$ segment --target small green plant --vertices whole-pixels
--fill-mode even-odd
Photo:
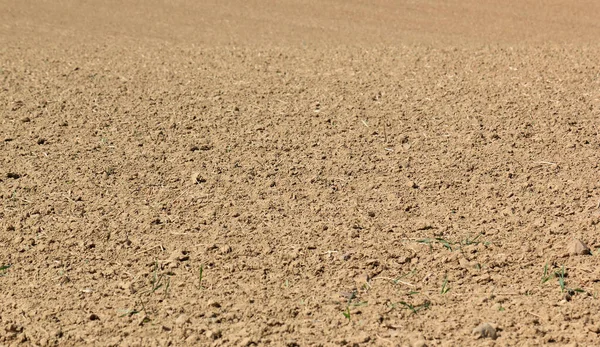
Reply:
[[[448,281],[447,274],[444,279],[440,293],[441,295],[445,295],[451,289],[448,286]]]
[[[7,271],[12,265],[4,265],[0,266],[0,277],[5,276]]]
[[[201,265],[199,269],[199,285],[198,283],[199,288],[202,288],[203,272],[203,265]]]
[[[482,242],[479,242],[478,240],[481,236],[483,234],[479,234],[474,238],[472,239],[471,240],[469,235],[463,242],[460,243],[463,245],[477,245]]]
[[[433,249],[432,244],[432,239],[427,238],[425,239],[416,240],[417,243],[425,244],[428,245],[430,250],[432,250]]]
[[[415,274],[416,270],[417,269],[412,269],[409,273],[402,275],[392,281],[395,284],[402,283],[402,279],[410,277]]]
[[[157,261],[155,261],[154,266],[150,274],[149,285],[146,289],[138,292],[133,308],[125,310],[119,317],[132,316],[143,312],[145,316],[141,322],[141,324],[149,322],[151,314],[155,312],[152,310],[148,310],[147,305],[151,302],[153,294],[158,294],[159,290],[162,289],[162,300],[166,300],[168,298],[170,291],[170,276],[173,274],[169,272],[165,273],[160,272],[161,267]]]
[[[168,297],[170,289],[170,277],[167,276],[167,277],[164,289],[164,299],[166,299]]]
[[[573,296],[575,293],[583,293],[587,292],[582,288],[578,288],[572,289],[567,286],[566,278],[569,276],[564,265],[558,270],[550,272],[548,264],[544,264],[544,270],[541,281],[541,285],[547,282],[552,278],[556,277],[560,288],[562,293],[566,291]]]
[[[368,305],[368,303],[363,301],[359,302],[353,303],[353,300],[357,299],[357,292],[355,289],[353,292],[349,293],[348,298],[347,304],[346,305],[346,309],[342,312],[345,318],[349,321],[351,320],[351,315],[350,308],[352,307],[356,307]]]
[[[564,291],[566,287],[565,277],[566,277],[565,269],[564,264],[559,272],[555,272],[555,274],[558,278],[558,282],[561,289],[561,292],[565,292]]]
[[[399,304],[410,310],[413,314],[415,314],[422,310],[427,309],[428,309],[430,305],[430,304],[429,300],[420,305],[415,306],[412,304],[408,303],[404,301],[401,301],[396,304]],[[392,304],[392,307],[394,308],[397,306],[394,304]]]
[[[153,294],[160,289],[164,287],[163,292],[167,295],[170,284],[170,279],[168,274],[159,273],[160,265],[155,261],[154,267],[150,281],[150,289],[141,293],[146,294]]]
[[[152,294],[159,290],[159,289],[164,287],[163,292],[164,298],[166,299],[169,293],[170,285],[170,277],[166,274],[158,274],[159,267],[158,262],[155,262],[153,273],[150,281],[151,287],[148,292],[148,294]]]
[[[500,305],[498,308],[498,311],[503,312],[501,311],[505,311],[505,308],[504,307]]]
[[[368,304],[368,302],[364,301],[356,303],[354,303],[351,305],[354,307],[367,306]]]
[[[136,314],[140,314],[138,313],[142,312],[136,309],[127,309],[123,311],[120,312],[125,312],[118,317],[121,317],[119,318],[128,316],[130,317]]]
[[[432,243],[438,243],[440,244],[447,249],[451,251],[453,251],[452,246],[452,244],[448,241],[442,238],[432,238],[434,239],[428,238],[424,238],[426,239],[422,239],[415,241],[418,243],[427,244],[432,251],[433,247]]]
[[[158,272],[159,267],[158,262],[155,262],[153,273],[152,277],[150,281],[151,285],[150,293],[154,293],[155,292],[163,286],[162,280],[163,276],[162,273],[159,277]]]
[[[350,307],[349,304],[346,308],[346,310],[342,312],[342,313],[347,320],[350,321],[351,319]]]
[[[436,238],[436,242],[437,241],[441,244],[447,249],[451,251],[453,251],[451,244],[446,240],[441,238]]]
[[[548,266],[547,262],[544,266],[544,268],[543,275],[541,280],[541,284],[543,284],[550,280],[553,276],[553,274],[548,274]]]

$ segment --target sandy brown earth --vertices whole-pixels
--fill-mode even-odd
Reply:
[[[469,346],[600,345],[600,123],[600,3],[596,1],[332,1],[74,1],[0,1],[0,345],[122,346],[187,345],[226,346]],[[472,333],[480,323],[489,323],[488,328]]]

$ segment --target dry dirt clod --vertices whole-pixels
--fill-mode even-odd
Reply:
[[[476,338],[490,338],[495,340],[497,337],[497,332],[495,327],[490,323],[483,323],[473,329],[472,334],[476,336]]]
[[[18,245],[25,240],[24,239],[23,237],[19,235],[20,236],[16,236],[13,240],[13,244]]]
[[[220,247],[220,253],[224,255],[225,254],[231,253],[232,251],[232,250],[231,246],[227,245],[224,245]]]
[[[189,259],[189,257],[188,252],[180,249],[175,249],[171,254],[168,259],[168,262],[185,261]]]
[[[219,308],[221,307],[221,304],[218,302],[214,300],[209,300],[206,305],[208,306],[206,307],[210,307]]]
[[[368,274],[364,273],[355,278],[355,283],[358,288],[362,288],[369,285],[370,277]]]
[[[239,346],[244,347],[255,345],[257,344],[250,338],[248,336],[240,341]]]
[[[567,251],[569,255],[587,255],[591,254],[591,252],[588,246],[581,241],[577,239],[573,239],[568,245],[567,247]]]
[[[471,267],[471,263],[466,259],[464,258],[460,258],[459,261],[459,265],[464,268],[467,269]]]
[[[198,339],[198,336],[195,334],[193,334],[191,335],[186,338],[186,342],[190,344],[196,343]]]
[[[368,333],[364,332],[360,334],[359,334],[353,338],[351,340],[352,345],[361,345],[370,341],[371,339],[371,338]]]
[[[187,323],[189,322],[189,317],[185,314],[180,314],[175,321],[175,324],[178,326],[182,326]]]
[[[191,177],[191,180],[193,184],[197,184],[206,182],[206,179],[201,176],[199,172],[194,172]]]
[[[10,324],[4,328],[7,334],[12,335],[14,336],[23,331],[23,327],[15,324]]]
[[[210,339],[215,339],[215,340],[220,338],[221,336],[221,332],[219,331],[214,331],[208,330],[205,332],[205,336]]]
[[[415,189],[419,187],[418,186],[415,181],[410,180],[405,183],[405,185],[406,187]]]
[[[594,333],[599,334],[600,334],[600,324],[594,324],[589,326],[588,325],[588,330]]]

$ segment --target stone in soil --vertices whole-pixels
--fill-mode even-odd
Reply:
[[[490,323],[483,323],[473,329],[472,334],[478,338],[490,338],[495,340],[497,337],[497,329]]]

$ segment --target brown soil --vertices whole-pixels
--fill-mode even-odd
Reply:
[[[1,0],[0,19],[0,345],[287,345],[456,346],[479,345],[598,345],[600,329],[600,179],[600,57],[599,1],[404,1],[277,1],[268,5],[263,1],[66,1],[28,2]]]

